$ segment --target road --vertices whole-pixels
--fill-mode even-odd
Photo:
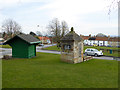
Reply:
[[[45,45],[42,47],[43,46],[38,46],[36,47],[36,51],[39,52],[49,53],[60,54],[60,52],[56,51],[42,50],[40,49],[43,48],[49,47],[57,44],[52,44],[54,45]],[[12,49],[10,48],[0,48],[0,51],[2,50],[4,51],[0,52],[0,57],[1,59],[3,56],[4,55],[12,55]],[[94,57],[92,58],[99,59],[112,60],[116,60],[112,57],[102,56],[98,57]],[[118,61],[120,61],[120,58],[117,58]]]
[[[55,46],[57,44],[48,44],[50,45],[38,46],[37,45],[36,49],[46,48],[51,46]]]

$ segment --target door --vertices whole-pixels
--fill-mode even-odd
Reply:
[[[90,55],[94,55],[94,50],[91,49]]]
[[[91,53],[90,54],[91,50],[89,49],[87,49],[87,54],[90,55]]]

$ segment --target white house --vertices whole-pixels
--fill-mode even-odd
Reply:
[[[87,36],[83,36],[82,34],[82,38],[84,39],[84,45],[90,45],[91,46],[95,44],[99,46],[106,46],[111,45],[112,46],[116,46],[120,45],[120,38],[116,37],[112,37],[108,36],[107,38],[107,36],[103,37],[99,37],[97,36],[91,37],[91,35]]]

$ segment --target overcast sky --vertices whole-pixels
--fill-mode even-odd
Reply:
[[[38,31],[43,31],[43,32],[47,31],[47,28],[46,28],[50,21],[54,18],[58,18],[60,21],[65,20],[68,24],[69,28],[72,27],[74,27],[75,32],[79,34],[88,35],[90,34],[95,35],[98,33],[102,33],[108,35],[118,35],[118,13],[117,8],[115,9],[113,9],[109,17],[108,12],[108,7],[113,0],[0,0],[0,26],[1,26],[3,21],[10,18],[14,20],[19,23],[22,27],[22,31],[25,33],[29,33],[31,31],[35,32]],[[37,27],[38,24],[41,27]]]

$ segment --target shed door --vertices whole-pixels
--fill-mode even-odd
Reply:
[[[35,49],[35,45],[30,45],[29,48],[29,57],[31,57],[35,56],[36,50]]]

